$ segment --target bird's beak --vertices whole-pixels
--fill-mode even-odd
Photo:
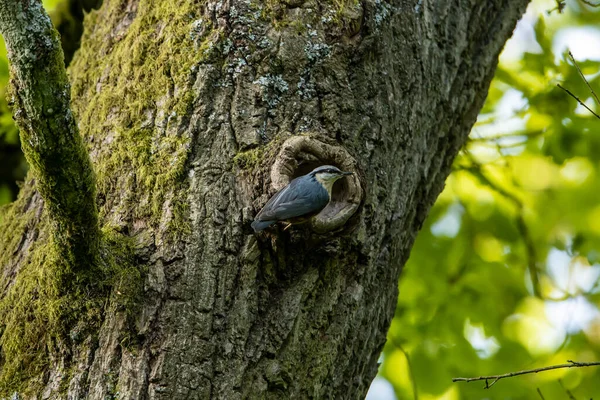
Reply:
[[[353,175],[353,172],[344,172],[343,170],[342,175],[342,176],[346,176]]]

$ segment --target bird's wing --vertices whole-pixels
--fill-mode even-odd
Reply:
[[[306,186],[298,183],[298,181],[294,181],[272,197],[254,219],[262,221],[285,220],[320,211],[326,206],[329,200],[327,192],[324,188],[319,187],[320,190],[316,193],[312,193]]]

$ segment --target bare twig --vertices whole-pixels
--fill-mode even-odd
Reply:
[[[397,345],[397,347],[404,355],[407,361],[407,363],[413,391],[413,396],[414,400],[418,400],[418,390],[414,373],[409,355],[404,349],[401,345]]]
[[[599,106],[600,104],[600,100],[588,81],[574,58],[571,52],[569,51],[568,53],[572,61],[580,75],[583,80],[586,84],[592,95],[596,101]]]
[[[527,370],[517,371],[499,375],[484,376],[468,378],[453,378],[452,382],[468,382],[484,380],[486,382],[485,389],[489,389],[497,382],[502,379],[522,375],[542,372],[545,371],[557,369],[579,367],[600,366],[600,362],[576,362],[568,359],[566,364],[562,364],[550,366]],[[492,383],[488,383],[491,379]]]
[[[569,398],[569,400],[577,400],[571,392],[571,391],[564,387],[564,386],[561,380],[559,378],[558,382]]]
[[[469,137],[469,142],[488,142],[497,141],[509,138],[518,138],[522,137],[527,139],[532,138],[543,135],[547,131],[543,130],[537,130],[529,132],[524,131],[508,134],[501,134],[485,136]]]
[[[589,6],[594,7],[600,7],[600,3],[592,3],[591,1],[587,0],[579,0],[583,3]]]
[[[517,209],[516,224],[525,244],[527,259],[527,266],[530,276],[534,293],[537,297],[541,298],[541,292],[538,273],[537,256],[535,245],[531,236],[527,225],[524,218],[524,203],[515,195],[506,190],[494,182],[482,171],[482,167],[467,150],[465,153],[473,165],[464,169],[478,179],[485,185],[511,201]]]
[[[585,108],[597,118],[600,119],[600,116],[597,114],[592,110],[582,101],[570,91],[559,84],[556,85],[563,90],[572,97],[581,105]]]
[[[554,9],[548,10],[547,9],[547,14],[549,15],[554,11],[558,11],[558,13],[562,13],[563,12],[565,7],[566,7],[566,4],[564,0],[556,0],[556,5],[557,5]]]
[[[0,0],[0,33],[4,37],[11,66],[11,100],[14,117],[20,130],[22,148],[36,179],[36,186],[44,200],[51,222],[52,235],[62,260],[74,268],[85,268],[96,260],[99,239],[98,214],[95,202],[95,179],[90,160],[70,108],[70,87],[66,73],[59,37],[42,5],[40,0]]]
[[[540,389],[538,388],[537,387],[537,392],[542,400],[546,400],[545,399]]]
[[[407,351],[403,347],[399,340],[393,335],[390,335],[389,337],[394,347],[395,347],[402,352],[406,359],[410,378],[413,391],[413,396],[414,400],[418,400],[418,390],[414,373],[409,355]]]

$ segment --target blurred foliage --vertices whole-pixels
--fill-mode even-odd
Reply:
[[[4,43],[0,35],[0,205],[12,201],[18,189],[16,184],[16,180],[23,180],[26,169],[26,165],[20,150],[18,132],[13,122],[12,117],[6,99],[6,90],[8,82],[8,65]]]
[[[579,43],[567,43],[568,46],[588,47],[593,54],[599,55],[600,31],[600,10],[573,0],[566,2],[562,14],[557,11],[557,1],[533,1],[522,25],[522,34],[529,27],[531,43],[524,43],[527,35],[517,35],[506,47],[526,49],[518,58],[502,57],[485,105],[465,147],[454,163],[454,169],[420,233],[400,281],[398,305],[384,352],[378,385],[383,377],[392,385],[397,399],[541,399],[538,388],[544,399],[600,399],[600,367],[564,369],[505,379],[486,390],[485,382],[453,383],[451,378],[492,375],[574,361],[600,361],[600,121],[558,87],[557,82],[574,93],[597,113],[600,109],[567,53],[556,54],[560,38],[578,38]],[[577,62],[596,93],[600,94],[600,56],[594,61],[580,58]],[[369,398],[391,398],[371,391]]]

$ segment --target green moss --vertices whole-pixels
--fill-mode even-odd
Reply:
[[[89,158],[69,109],[69,95],[64,92],[69,87],[58,34],[43,11],[35,8],[22,8],[10,6],[3,17],[18,15],[30,29],[22,32],[16,29],[4,32],[7,45],[20,47],[20,52],[29,56],[20,58],[17,53],[11,58],[13,81],[9,95],[12,101],[13,115],[19,128],[22,149],[36,180],[36,188],[45,201],[45,209],[52,220],[51,227],[53,238],[60,252],[60,258],[73,269],[89,270],[94,268],[98,248],[97,211],[95,201],[95,179]],[[33,44],[41,41],[47,44],[42,48]],[[30,41],[19,40],[23,35],[30,37]]]
[[[306,26],[306,24],[299,20],[298,20],[290,22],[290,26],[291,26],[295,29],[296,33],[300,35],[304,35],[306,34],[308,29]]]
[[[0,303],[0,318],[3,330],[0,342],[3,364],[0,376],[0,388],[13,388],[22,392],[28,388],[23,386],[26,382],[42,373],[49,361],[48,356],[50,349],[56,346],[56,338],[62,328],[60,317],[66,309],[73,306],[66,297],[60,296],[61,281],[64,277],[60,262],[52,245],[46,243],[38,246],[21,268],[17,278]]]
[[[135,246],[134,240],[119,233],[109,227],[103,229],[102,234],[104,244],[102,254],[103,258],[104,278],[103,286],[110,289],[111,302],[110,303],[111,308],[121,311],[125,311],[128,317],[132,318],[139,305],[139,300],[143,291],[143,276],[147,271],[140,265],[138,265],[134,262]]]
[[[333,4],[334,4],[336,9],[336,13],[340,19],[340,20],[344,18],[344,15],[348,13],[348,11],[357,6],[361,3],[357,0],[333,0]]]
[[[11,235],[0,235],[0,264],[3,268],[4,276],[3,287],[7,287],[0,301],[0,341],[2,368],[0,372],[0,395],[8,395],[15,391],[26,395],[38,392],[42,384],[41,375],[46,369],[50,361],[50,354],[56,351],[68,341],[68,330],[77,319],[83,321],[92,328],[99,327],[101,304],[99,288],[80,284],[80,281],[89,282],[89,276],[81,277],[73,273],[72,264],[63,258],[49,231],[49,221],[44,215],[40,221],[36,211],[27,209],[32,205],[33,186],[30,181],[17,201],[7,209],[0,224],[0,232],[10,228]]]
[[[253,170],[260,165],[264,155],[266,149],[260,147],[241,152],[234,156],[233,161],[234,165],[238,168],[246,170]]]
[[[30,265],[39,261],[40,253],[27,252],[24,259],[19,261],[20,269],[18,276],[14,283],[6,289],[0,302],[0,341],[2,369],[0,376],[0,394],[9,395],[2,388],[14,387],[24,378],[39,372],[46,354],[45,349],[40,350],[39,335],[43,334],[42,329],[35,321],[38,316],[45,314],[44,319],[51,321],[56,314],[56,303],[40,304],[39,297],[48,292],[41,293],[33,287],[36,281],[41,281],[45,283],[53,276],[34,274]],[[11,235],[0,235],[0,264],[3,268],[3,278],[2,287],[6,287],[10,280],[11,270],[17,268],[14,255],[21,251],[26,242],[26,236],[35,224],[35,213],[29,209],[29,202],[23,199],[32,197],[32,190],[28,190],[27,193],[23,193],[18,201],[3,208],[0,226],[0,232],[11,232]],[[47,291],[52,292],[57,287],[52,281],[47,287]],[[41,237],[38,243],[42,242]]]
[[[241,152],[237,153],[233,158],[233,166],[244,171],[251,172],[258,168],[268,168],[274,162],[277,155],[281,148],[282,143],[290,136],[281,135],[274,138],[265,145]]]
[[[196,2],[191,0],[176,3],[152,0],[142,2],[131,25],[116,33],[117,39],[105,40],[115,36],[115,27],[103,21],[123,12],[117,1],[106,1],[101,10],[92,12],[86,22],[87,29],[82,40],[82,48],[75,58],[70,70],[73,83],[74,111],[78,118],[81,131],[86,138],[105,139],[94,156],[98,179],[98,190],[101,195],[118,192],[125,194],[119,205],[125,216],[146,220],[156,227],[163,217],[163,205],[171,192],[184,191],[184,173],[190,150],[191,138],[185,129],[181,129],[197,96],[192,87],[195,72],[199,65],[220,56],[219,43],[221,39],[219,32],[214,30],[210,21],[203,20]],[[105,218],[115,210],[110,202],[100,213]],[[173,202],[186,202],[186,197],[178,195],[173,197]]]
[[[109,228],[103,228],[100,253],[100,265],[94,276],[82,276],[79,271],[74,272],[68,263],[63,260],[49,232],[49,220],[44,216],[38,222],[37,207],[32,207],[33,185],[30,181],[24,188],[18,200],[1,211],[0,232],[11,232],[11,235],[0,235],[0,265],[3,269],[2,287],[7,287],[0,301],[0,396],[7,396],[16,391],[24,395],[39,393],[43,384],[42,376],[51,362],[50,356],[70,348],[98,330],[102,321],[106,303],[112,309],[123,311],[130,316],[134,315],[143,287],[143,269],[134,263],[134,241]],[[22,258],[14,256],[19,253]]]
[[[191,226],[189,216],[189,204],[184,202],[176,202],[173,207],[173,218],[170,219],[169,223],[169,227],[171,232],[176,232],[180,234],[187,235],[191,233]],[[179,194],[183,197],[187,198],[187,192]]]

